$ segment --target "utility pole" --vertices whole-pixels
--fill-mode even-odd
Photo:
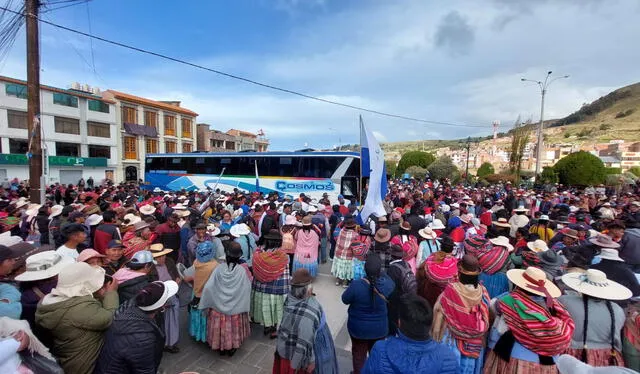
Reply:
[[[466,150],[467,154],[466,155],[466,162],[465,179],[465,183],[468,187],[469,183],[469,174],[468,176],[469,170],[469,161],[470,151],[470,147],[471,141],[469,136],[467,140]]]
[[[43,167],[41,136],[40,107],[40,64],[38,18],[39,14],[40,0],[25,0],[26,33],[27,43],[27,90],[28,96],[27,109],[29,145],[28,155],[29,159],[29,171],[30,201],[34,203],[43,203],[42,175]]]

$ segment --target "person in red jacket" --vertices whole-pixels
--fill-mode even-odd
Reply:
[[[94,249],[101,254],[105,255],[108,248],[109,243],[113,240],[121,240],[121,235],[117,226],[115,223],[116,215],[115,211],[108,210],[103,213],[103,223],[98,226],[95,231],[94,242]]]

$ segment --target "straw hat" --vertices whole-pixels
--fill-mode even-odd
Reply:
[[[185,210],[186,208],[187,207],[182,204],[183,203],[177,203],[179,204],[175,204],[172,208],[174,211],[177,210]]]
[[[246,224],[242,223],[241,224],[237,224],[231,227],[230,232],[231,235],[237,238],[244,235],[248,235],[251,231],[249,227]]]
[[[374,239],[376,242],[383,243],[389,242],[391,235],[390,230],[389,230],[385,228],[380,228],[375,234]]]
[[[429,224],[429,227],[434,230],[442,230],[446,228],[441,220],[436,218]]]
[[[616,261],[620,262],[624,262],[624,261],[619,255],[619,254],[618,250],[610,248],[602,248],[599,255],[601,259],[606,260]]]
[[[51,212],[48,218],[51,219],[60,215],[62,212],[64,208],[62,205],[55,205],[51,207]]]
[[[495,226],[509,228],[511,227],[506,218],[498,218],[497,222],[496,220],[491,223]]]
[[[543,252],[548,250],[549,249],[545,241],[539,239],[532,242],[527,242],[527,247],[531,250],[535,252]]]
[[[302,226],[311,226],[313,224],[312,221],[312,217],[307,215],[308,216],[303,217],[302,220]]]
[[[141,214],[146,215],[151,215],[155,213],[156,209],[153,205],[152,205],[146,204],[148,205],[143,205],[139,210]]]
[[[143,221],[138,221],[132,226],[134,226],[134,230],[137,231],[142,230],[149,227],[150,226],[147,222]]]
[[[173,252],[173,249],[168,248],[164,248],[163,244],[152,244],[149,248],[149,250],[154,258],[160,257],[172,252]]]
[[[515,285],[527,291],[540,296],[546,296],[542,288],[544,288],[549,295],[553,298],[558,298],[561,294],[560,289],[547,279],[546,274],[543,270],[533,267],[529,267],[525,270],[519,269],[512,269],[507,271],[507,278]]]
[[[422,237],[426,239],[435,239],[437,238],[437,234],[433,231],[433,229],[429,227],[426,227],[418,231],[418,234]]]
[[[85,221],[85,225],[86,224],[89,226],[93,226],[98,225],[101,221],[102,223],[103,219],[102,215],[95,214],[91,214]]]
[[[15,207],[18,209],[24,206],[29,204],[29,201],[23,198],[19,198],[15,203]]]
[[[132,213],[129,213],[124,216],[125,227],[126,226],[131,226],[141,221],[141,218],[137,216]]]
[[[61,256],[55,252],[54,250],[37,253],[26,258],[26,272],[23,273],[15,277],[15,280],[23,282],[41,280],[50,278],[56,276],[65,266],[75,262],[73,258],[69,256]]]
[[[606,300],[626,300],[632,297],[632,293],[629,289],[618,283],[608,279],[605,273],[599,270],[593,269],[589,269],[582,273],[568,273],[562,276],[563,283],[569,287],[583,294]]]
[[[186,210],[173,210],[175,211],[171,214],[177,215],[179,217],[183,218],[188,216],[192,213],[190,212],[192,211],[184,209]]]
[[[410,222],[409,222],[405,220],[400,224],[400,228],[404,229],[405,230],[409,231],[411,230],[411,226]]]
[[[76,260],[78,262],[85,262],[90,259],[93,258],[102,258],[106,257],[95,250],[90,248],[88,248],[81,251]]]
[[[513,251],[514,247],[509,243],[509,239],[503,236],[497,236],[499,237],[495,238],[489,240],[493,245],[500,246],[507,248],[509,252]]]
[[[42,206],[43,205],[37,204],[29,204],[29,205],[25,212],[27,215],[32,217],[37,215],[39,210]]]
[[[620,247],[620,244],[617,243],[612,240],[608,235],[600,234],[594,238],[588,239],[591,243],[603,248],[609,248],[616,249]]]
[[[526,212],[529,210],[523,206],[525,205],[520,205],[517,209],[513,209],[514,212]]]
[[[210,235],[215,236],[219,235],[221,231],[220,230],[217,226],[213,224],[209,224],[206,228],[207,231]]]

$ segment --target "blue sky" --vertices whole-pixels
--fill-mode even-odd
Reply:
[[[520,77],[542,78],[548,69],[572,78],[555,82],[549,93],[546,111],[548,117],[559,117],[576,110],[579,106],[621,86],[636,82],[640,76],[640,51],[635,47],[640,30],[640,4],[635,0],[439,0],[319,0],[155,1],[93,0],[87,5],[78,5],[43,14],[43,19],[238,75],[333,100],[413,117],[486,127],[457,127],[423,124],[361,113],[380,141],[389,141],[464,137],[490,133],[492,120],[500,120],[505,131],[519,115],[539,119],[539,90],[520,82]],[[252,131],[265,130],[274,150],[299,149],[306,144],[317,148],[358,141],[358,112],[264,89],[193,68],[94,41],[92,49],[89,39],[45,25],[41,26],[42,83],[64,87],[75,81],[161,100],[181,100],[184,106],[201,114],[198,120],[224,132],[232,127]],[[25,78],[23,33],[9,55],[0,64],[0,74]]]

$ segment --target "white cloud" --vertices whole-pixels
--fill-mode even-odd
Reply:
[[[387,142],[388,140],[386,136],[380,132],[378,131],[372,131],[372,133],[378,142]]]

